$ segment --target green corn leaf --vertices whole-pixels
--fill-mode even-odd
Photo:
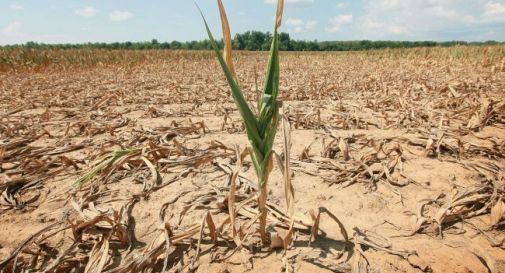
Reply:
[[[279,82],[279,70],[278,47],[278,34],[277,29],[274,32],[270,52],[270,56],[266,72],[266,78],[264,88],[264,94],[268,94],[271,95],[273,100],[277,98]]]
[[[274,33],[270,53],[270,57],[266,73],[266,77],[264,89],[264,93],[261,102],[261,106],[259,114],[258,123],[260,127],[260,134],[264,133],[267,127],[267,122],[271,120],[274,114],[275,109],[274,105],[276,102],[278,94],[279,80],[279,70],[278,43],[278,34],[276,29]]]
[[[263,148],[262,140],[258,132],[258,128],[257,121],[249,106],[246,101],[240,88],[236,82],[224,59],[221,54],[202,11],[198,8],[204,22],[209,39],[214,50],[217,56],[219,62],[223,70],[231,89],[233,98],[242,117],[244,122],[249,139],[262,150]]]
[[[278,125],[279,113],[279,108],[277,104],[278,103],[274,103],[273,108],[273,115],[271,120],[267,128],[266,128],[264,140],[264,148],[263,153],[265,154],[272,150],[273,144],[277,130]]]

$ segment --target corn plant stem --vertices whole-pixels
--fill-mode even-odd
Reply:
[[[265,246],[268,242],[268,238],[266,229],[267,215],[267,211],[268,211],[266,206],[267,202],[267,188],[266,186],[267,182],[267,178],[263,181],[260,182],[264,185],[258,190],[260,191],[258,197],[258,209],[260,213],[259,222],[260,234],[262,242]]]

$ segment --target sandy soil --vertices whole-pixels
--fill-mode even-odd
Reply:
[[[312,244],[307,231],[297,230],[294,241],[287,251],[260,246],[253,224],[252,234],[242,248],[234,252],[235,243],[221,238],[214,245],[205,230],[200,256],[196,256],[198,234],[170,248],[168,266],[172,271],[229,272],[361,272],[368,262],[370,272],[505,272],[504,224],[499,204],[504,201],[505,101],[505,72],[502,59],[489,55],[454,57],[447,51],[411,50],[398,55],[394,50],[380,53],[320,54],[282,54],[282,96],[285,101],[283,109],[291,125],[291,163],[296,215],[310,222],[309,211],[323,207],[339,218],[351,239],[347,243],[336,222],[323,214],[318,238]],[[0,75],[0,103],[2,111],[0,127],[0,189],[4,192],[0,208],[0,260],[8,259],[0,267],[10,272],[14,263],[21,269],[82,272],[98,253],[105,253],[105,272],[125,272],[127,261],[146,258],[152,242],[163,241],[166,223],[174,234],[188,230],[209,211],[218,226],[229,214],[223,206],[229,187],[229,176],[236,163],[234,147],[246,148],[248,142],[222,76],[211,58],[193,59],[189,56],[174,63],[170,61],[127,68],[117,67],[35,73],[24,72]],[[138,146],[160,175],[158,181],[139,154],[98,175],[80,190],[74,186],[76,180],[90,170],[104,152]],[[237,60],[240,81],[250,101],[255,99],[255,67],[263,67],[264,55],[243,54]],[[115,228],[128,230],[127,247],[107,225],[78,229],[78,224],[89,222],[89,215],[123,215]],[[268,185],[270,203],[285,211],[283,176],[275,163]],[[254,194],[255,174],[248,157],[240,173],[238,197]],[[52,238],[27,241],[17,260],[7,258],[30,236],[53,224],[61,228],[44,233]],[[159,254],[149,256],[148,271],[158,272],[163,268],[164,244]],[[279,153],[283,152],[283,135],[279,131],[273,148]],[[147,151],[164,149],[168,152],[157,157]],[[272,217],[269,221],[273,230],[279,219]],[[104,251],[104,237],[112,241]],[[245,224],[248,218],[242,214],[238,221]],[[225,146],[214,149],[217,140]]]

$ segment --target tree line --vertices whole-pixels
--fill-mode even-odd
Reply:
[[[291,39],[288,33],[279,33],[279,48],[283,51],[355,51],[390,48],[436,47],[438,46],[447,47],[458,45],[488,45],[503,44],[503,42],[492,41],[478,42],[454,41],[439,42],[433,41],[373,41],[369,40],[347,41],[315,41],[295,40]],[[159,42],[156,38],[149,41],[135,42],[91,43],[69,44],[49,44],[33,42],[28,42],[24,44],[3,46],[0,48],[19,48],[42,49],[80,49],[84,48],[101,49],[119,49],[134,50],[157,49],[175,49],[198,50],[207,50],[212,49],[211,44],[209,40],[192,41],[182,42],[178,41],[166,42]],[[235,35],[233,41],[233,48],[236,50],[261,51],[266,51],[270,49],[272,35],[270,32],[248,31],[243,33]],[[218,44],[222,49],[223,43],[221,39]]]

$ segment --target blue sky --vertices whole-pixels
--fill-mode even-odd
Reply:
[[[282,30],[288,32],[294,39],[325,40],[356,40],[361,39],[380,40],[456,40],[479,41],[491,39],[505,41],[505,0],[307,0],[286,0],[286,5]],[[10,44],[31,41],[51,43],[85,42],[143,41],[155,38],[161,41],[186,40],[199,40],[206,37],[201,20],[193,2],[189,0],[153,0],[149,1],[131,0],[0,0],[0,44]],[[257,30],[268,31],[272,29],[276,0],[224,0],[233,32],[242,32],[248,30]],[[208,19],[217,37],[220,32],[217,6],[215,0],[197,0]]]

